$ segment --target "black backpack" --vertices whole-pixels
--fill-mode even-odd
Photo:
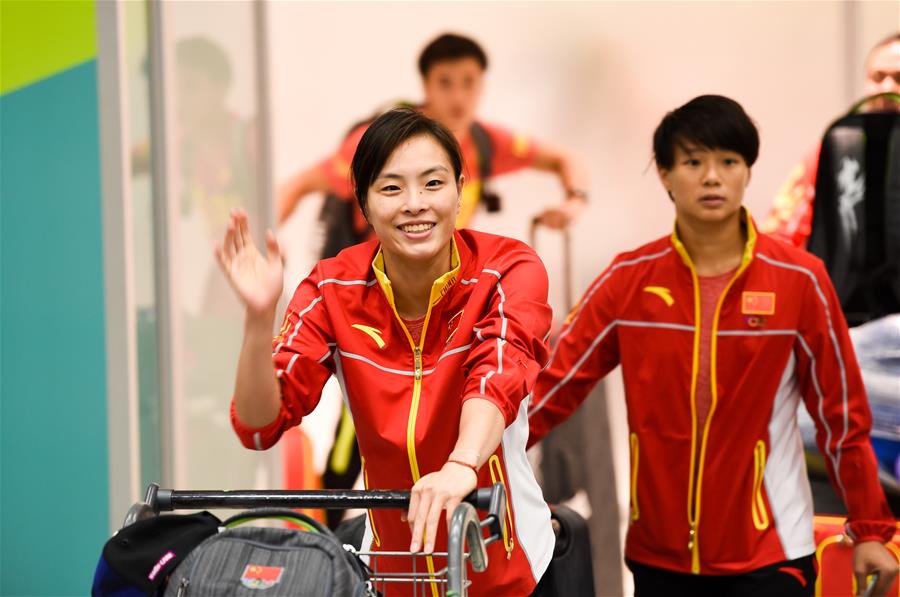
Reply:
[[[855,326],[888,314],[900,312],[900,113],[890,112],[856,113],[859,106],[873,98],[866,98],[847,114],[830,125],[823,138],[816,179],[814,211],[808,249],[823,260],[834,285],[849,325]],[[898,94],[882,94],[899,100]]]
[[[319,217],[324,229],[324,244],[319,258],[323,259],[333,257],[346,248],[369,239],[370,226],[361,227],[355,223],[354,214],[358,208],[357,203],[352,197],[342,197],[331,192],[325,195]],[[470,126],[470,133],[478,154],[478,165],[481,182],[481,188],[479,201],[484,203],[488,212],[495,212],[501,209],[500,197],[490,190],[487,182],[492,174],[493,144],[486,129],[476,121]],[[382,110],[370,117],[353,125],[348,132],[347,136],[360,126],[371,123],[387,110]],[[396,102],[388,108],[418,108],[415,104],[404,102]]]
[[[330,596],[365,597],[375,594],[369,583],[369,570],[356,554],[344,548],[331,531],[313,519],[291,510],[266,508],[250,510],[224,521],[225,530],[208,538],[191,552],[170,575],[164,597],[225,597],[258,595],[262,589],[267,597],[308,596]],[[287,519],[300,525],[304,530],[276,527],[242,526],[246,522],[261,519]]]

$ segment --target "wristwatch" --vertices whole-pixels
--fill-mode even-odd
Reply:
[[[588,194],[586,190],[574,188],[566,189],[566,199],[578,198],[586,202],[588,201]]]

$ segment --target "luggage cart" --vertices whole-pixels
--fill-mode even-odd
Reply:
[[[371,572],[369,583],[370,594],[390,597],[392,587],[405,584],[415,596],[430,597],[436,592],[440,597],[465,597],[471,582],[468,578],[466,562],[477,572],[483,572],[488,564],[486,546],[502,537],[504,521],[503,510],[506,499],[504,487],[499,483],[490,488],[476,489],[455,508],[448,531],[448,551],[431,553],[396,551],[353,551],[368,561]],[[203,491],[163,489],[154,483],[149,485],[144,500],[131,505],[122,527],[141,520],[158,516],[160,512],[179,510],[278,508],[364,509],[408,509],[411,492],[390,490],[228,490]],[[387,558],[410,560],[409,572],[379,572],[379,561]],[[428,555],[445,564],[432,574],[422,561]],[[479,519],[477,510],[486,511],[485,519]],[[488,529],[488,537],[484,535],[483,529]]]

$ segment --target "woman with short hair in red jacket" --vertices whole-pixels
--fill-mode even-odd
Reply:
[[[897,573],[897,563],[884,545],[896,530],[877,476],[877,465],[869,440],[871,417],[843,314],[823,264],[816,257],[759,233],[742,201],[759,149],[758,130],[738,102],[722,96],[702,95],[665,115],[654,133],[653,149],[659,177],[675,209],[673,233],[617,256],[592,284],[568,320],[535,387],[530,416],[533,443],[577,409],[596,381],[621,364],[627,405],[631,455],[631,512],[625,550],[626,563],[634,574],[635,596],[813,596],[815,579],[812,502],[796,415],[801,400],[817,423],[817,440],[835,487],[849,510],[847,533],[855,541],[855,568],[862,595],[868,574],[880,574],[874,595],[884,595]]]
[[[546,271],[534,252],[520,241],[454,228],[463,181],[462,162],[456,140],[443,126],[412,110],[394,110],[376,119],[363,136],[352,163],[353,183],[360,207],[378,239],[348,248],[332,259],[321,260],[294,293],[275,341],[270,337],[284,276],[275,236],[267,232],[265,257],[254,246],[244,212],[234,212],[222,247],[216,250],[220,265],[246,308],[245,330],[231,411],[232,424],[245,447],[266,450],[315,407],[327,378],[337,376],[356,427],[363,460],[364,479],[368,488],[413,488],[409,511],[371,510],[362,549],[432,551],[446,545],[446,521],[455,506],[474,488],[503,482],[508,494],[505,537],[488,547],[490,565],[485,573],[472,575],[472,595],[530,595],[550,562],[554,543],[548,511],[525,456],[528,396],[547,353],[545,342],[551,319]],[[404,563],[389,557],[378,564],[381,571],[403,571]],[[427,557],[427,567],[434,573],[433,557]]]

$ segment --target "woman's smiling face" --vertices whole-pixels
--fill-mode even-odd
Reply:
[[[449,157],[440,143],[430,135],[422,134],[407,139],[393,151],[382,169],[368,189],[366,206],[368,219],[380,241],[386,255],[395,260],[407,262],[431,262],[447,249],[452,236],[458,210],[462,179],[456,180]]]

